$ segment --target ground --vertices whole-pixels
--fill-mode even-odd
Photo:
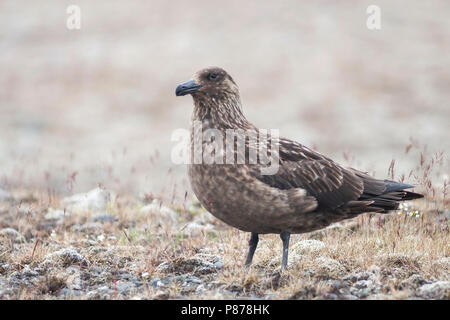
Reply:
[[[163,204],[149,195],[142,198],[126,197],[98,187],[88,193],[61,199],[50,193],[36,193],[19,190],[0,193],[0,299],[234,299],[238,298],[255,299],[450,299],[449,268],[450,264],[448,214],[436,201],[419,200],[403,206],[400,211],[388,215],[366,214],[312,233],[292,236],[288,269],[280,274],[281,242],[277,235],[263,235],[257,250],[252,267],[248,269],[243,267],[249,235],[227,226],[208,213],[192,198],[181,203]]]

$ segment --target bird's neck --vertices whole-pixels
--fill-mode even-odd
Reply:
[[[245,118],[243,113],[240,98],[233,96],[225,96],[220,98],[206,97],[208,98],[194,98],[194,110],[192,118],[192,121],[201,121],[204,128],[211,128],[220,130],[233,129],[242,129],[247,130],[255,127]]]

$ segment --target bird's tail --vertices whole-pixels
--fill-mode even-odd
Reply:
[[[406,184],[394,182],[395,181],[384,180],[386,188],[384,192],[380,195],[376,196],[371,199],[373,202],[369,207],[379,208],[381,212],[386,212],[398,209],[400,202],[410,200],[418,199],[423,198],[422,194],[404,190],[407,189],[414,188],[414,186]]]

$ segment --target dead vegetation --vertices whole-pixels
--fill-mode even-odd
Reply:
[[[447,182],[440,187],[433,184],[445,163],[443,154],[421,161],[416,171],[406,178],[420,183],[419,189],[428,192],[425,199],[404,204],[398,212],[388,215],[366,214],[312,233],[292,236],[289,269],[280,275],[279,271],[281,244],[277,235],[266,235],[262,237],[253,265],[249,270],[242,267],[247,247],[248,235],[225,225],[206,212],[191,197],[171,204],[156,199],[161,197],[147,195],[140,198],[117,194],[101,188],[89,192],[90,202],[76,203],[77,196],[65,200],[53,194],[10,190],[0,203],[0,299],[163,299],[184,298],[201,299],[246,298],[279,299],[449,299],[449,244]],[[396,179],[395,166],[391,164],[390,172]]]

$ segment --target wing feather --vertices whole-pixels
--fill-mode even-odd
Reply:
[[[313,196],[317,199],[319,207],[336,208],[350,201],[358,199],[363,192],[364,188],[363,180],[350,170],[342,167],[330,159],[296,142],[285,139],[280,139],[280,148],[279,152],[280,160],[280,167],[278,173],[274,175],[260,175],[256,170],[253,174],[260,180],[270,185],[281,189],[302,188],[306,190],[308,194]]]
[[[279,156],[280,164],[278,172],[273,175],[261,175],[259,170],[252,171],[253,175],[261,181],[273,187],[284,189],[300,188],[306,190],[307,194],[314,197],[317,201],[317,210],[324,209],[344,209],[340,212],[358,213],[371,211],[384,212],[396,209],[399,201],[414,199],[422,197],[422,195],[404,190],[413,186],[392,181],[376,179],[365,173],[352,168],[345,168],[325,156],[298,143],[281,137],[279,141]]]

